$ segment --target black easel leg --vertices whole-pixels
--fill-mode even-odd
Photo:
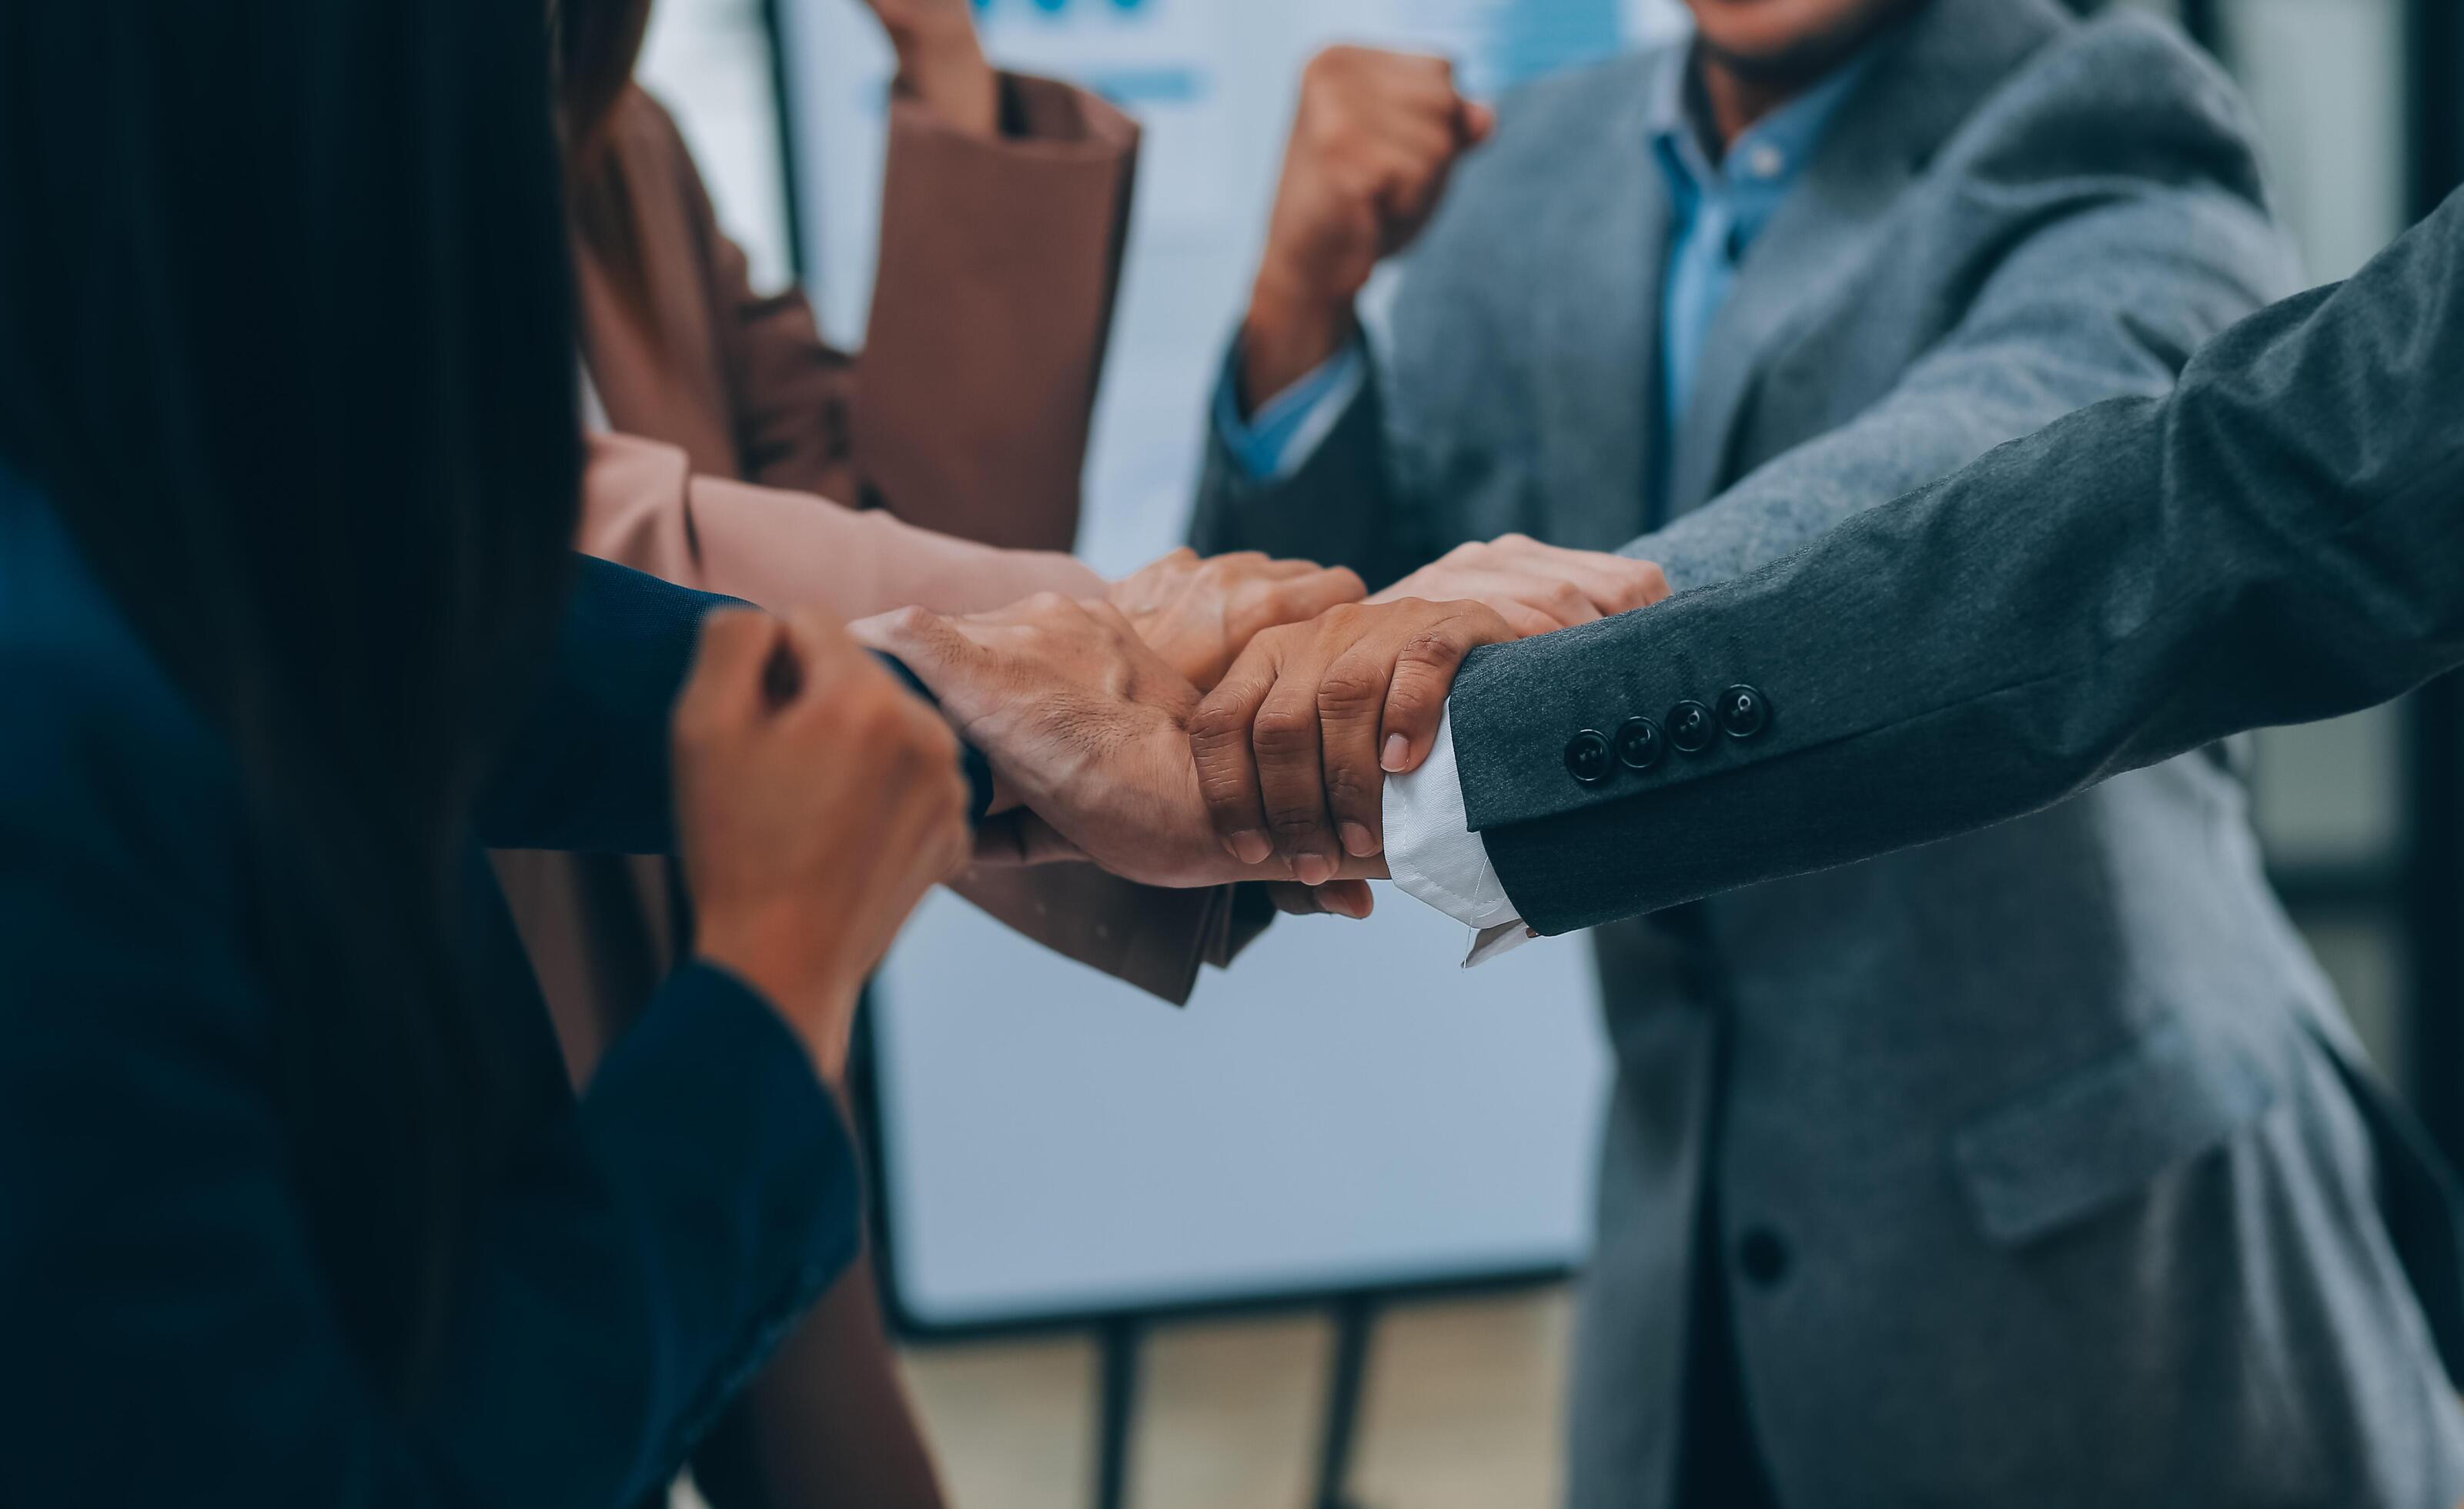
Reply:
[[[1316,1509],[1352,1509],[1348,1486],[1375,1320],[1375,1307],[1370,1297],[1354,1294],[1338,1298],[1333,1314],[1335,1332],[1314,1502]]]
[[[1100,1368],[1095,1473],[1095,1509],[1126,1509],[1129,1463],[1134,1430],[1142,1326],[1135,1320],[1124,1318],[1107,1321],[1099,1332]]]

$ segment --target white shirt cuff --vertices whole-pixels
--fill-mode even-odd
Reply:
[[[1483,839],[1470,830],[1459,776],[1449,711],[1443,715],[1430,758],[1416,771],[1385,778],[1382,804],[1386,856],[1392,879],[1406,894],[1462,922],[1471,929],[1463,965],[1468,968],[1509,951],[1532,937],[1491,865]]]

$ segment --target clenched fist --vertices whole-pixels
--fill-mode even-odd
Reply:
[[[897,89],[920,101],[952,125],[979,137],[999,135],[1000,89],[998,77],[983,56],[968,0],[863,0],[882,25],[898,59]]]
[[[843,1066],[857,994],[916,902],[963,860],[969,843],[957,738],[942,717],[909,692],[826,616],[807,610],[781,620],[743,610],[714,613],[704,625],[696,666],[672,717],[675,808],[682,859],[698,909],[697,951],[757,988],[803,1040],[820,1073],[834,1080]]]
[[[1487,137],[1494,123],[1489,110],[1462,98],[1444,59],[1345,46],[1329,49],[1308,64],[1264,255],[1242,335],[1242,399],[1251,411],[1335,353],[1356,329],[1353,302],[1378,261],[1405,248],[1433,215],[1456,159]]]

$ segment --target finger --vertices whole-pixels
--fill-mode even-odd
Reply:
[[[1336,647],[1329,647],[1322,632],[1305,631],[1284,656],[1276,682],[1262,701],[1251,727],[1258,788],[1275,851],[1290,866],[1293,877],[1308,885],[1322,884],[1335,876],[1341,852],[1328,809],[1323,776],[1319,693]]]
[[[846,626],[847,634],[853,642],[897,659],[945,701],[952,697],[955,684],[979,654],[977,644],[951,620],[918,607],[909,607]]]
[[[1255,768],[1251,731],[1257,712],[1275,681],[1275,645],[1264,637],[1248,647],[1192,716],[1190,726],[1192,751],[1211,826],[1226,849],[1241,864],[1253,866],[1265,862],[1273,853]]]
[[[1321,887],[1307,887],[1294,882],[1267,882],[1265,889],[1269,899],[1279,912],[1296,916],[1333,915],[1365,921],[1374,911],[1374,893],[1369,883],[1361,880],[1337,880]]]
[[[1349,646],[1337,656],[1319,684],[1318,702],[1325,802],[1345,853],[1358,858],[1382,853],[1382,804],[1384,773],[1380,764],[1380,742],[1384,711],[1397,644],[1371,637]]]
[[[1667,595],[1666,579],[1656,563],[1598,552],[1568,549],[1524,541],[1517,551],[1518,558],[1529,562],[1531,567],[1577,586],[1599,615],[1609,616],[1650,606]]]
[[[1465,148],[1485,144],[1494,133],[1496,125],[1495,111],[1487,105],[1463,99],[1460,103],[1457,124],[1459,137]]]
[[[1466,609],[1423,630],[1408,643],[1398,656],[1384,713],[1383,766],[1390,774],[1417,769],[1428,757],[1456,674],[1469,652],[1481,645],[1499,642],[1511,632],[1496,615]]]
[[[784,630],[778,620],[757,610],[729,610],[710,613],[702,621],[693,670],[677,703],[673,720],[680,732],[742,726],[759,717],[765,705],[762,690],[765,675],[775,653],[784,644]]]
[[[1507,622],[1517,636],[1526,638],[1553,632],[1570,626],[1549,612],[1518,598],[1507,597],[1491,601],[1491,605]]]
[[[1242,626],[1250,635],[1270,628],[1311,621],[1332,608],[1360,601],[1365,595],[1365,586],[1357,574],[1346,568],[1310,568],[1308,574],[1273,583],[1263,595],[1264,606],[1252,613]]]

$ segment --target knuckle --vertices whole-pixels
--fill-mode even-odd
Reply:
[[[1190,717],[1188,731],[1193,743],[1202,755],[1237,743],[1245,743],[1249,722],[1238,704],[1211,699],[1201,703]]]
[[[1463,653],[1465,640],[1453,620],[1443,620],[1416,630],[1405,641],[1397,658],[1402,662],[1440,665],[1450,663]]]
[[[1266,816],[1268,827],[1275,835],[1289,842],[1313,838],[1323,827],[1321,812],[1313,809],[1297,805],[1270,805]]]
[[[1350,719],[1374,708],[1381,702],[1386,689],[1383,679],[1366,665],[1338,665],[1329,671],[1318,688],[1317,702],[1321,717],[1328,720]]]
[[[1318,720],[1312,708],[1279,701],[1261,709],[1250,731],[1254,745],[1262,756],[1269,758],[1287,757],[1315,750],[1318,739]]]

